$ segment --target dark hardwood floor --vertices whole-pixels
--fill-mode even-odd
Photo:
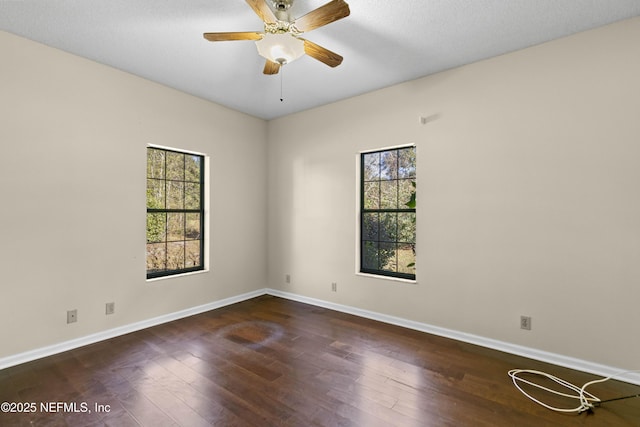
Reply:
[[[0,402],[11,402],[14,410],[33,410],[26,413],[0,413],[1,426],[224,426],[640,426],[640,398],[602,404],[592,414],[566,415],[553,412],[528,400],[514,387],[506,372],[512,368],[540,369],[579,385],[596,377],[488,349],[271,296],[261,297],[0,371]],[[638,393],[638,386],[612,381],[588,389],[602,399]]]

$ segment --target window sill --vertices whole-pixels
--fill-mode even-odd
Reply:
[[[201,270],[183,273],[172,275],[158,277],[152,278],[148,278],[147,277],[146,282],[153,282],[165,280],[170,279],[175,279],[188,276],[201,274],[206,273],[210,272],[209,271],[208,269],[203,269],[205,270]]]
[[[356,272],[355,275],[370,278],[392,281],[394,281],[409,284],[416,284],[419,282],[416,280],[406,279],[388,276],[372,274],[368,273]]]

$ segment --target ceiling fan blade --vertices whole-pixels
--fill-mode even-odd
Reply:
[[[265,65],[263,72],[264,74],[269,75],[278,74],[281,65],[279,63],[271,61],[272,60],[267,59]]]
[[[266,0],[245,0],[249,5],[260,18],[260,19],[266,23],[274,23],[278,20],[275,15],[266,2]]]
[[[259,40],[263,38],[263,34],[258,32],[217,32],[213,33],[203,33],[204,38],[212,42],[219,41],[249,40]]]
[[[310,12],[295,20],[295,27],[302,32],[307,32],[343,18],[350,15],[350,10],[348,4],[343,0],[332,0],[332,1]]]
[[[341,64],[343,60],[343,57],[327,49],[307,40],[303,39],[304,43],[304,49],[306,54],[321,62],[322,62],[331,67],[335,67]]]

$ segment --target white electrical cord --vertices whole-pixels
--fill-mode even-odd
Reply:
[[[525,396],[548,409],[559,412],[567,413],[571,413],[575,412],[580,413],[594,409],[602,400],[586,391],[587,387],[594,384],[604,382],[621,375],[640,371],[624,371],[608,377],[588,382],[581,387],[579,387],[555,376],[540,371],[524,369],[512,369],[508,373],[514,384]],[[558,408],[547,404],[535,398],[525,391],[520,385],[521,382],[556,395],[578,400],[580,401],[580,405],[574,408]],[[549,388],[525,379],[519,376],[521,374],[528,374],[541,376],[561,385],[574,393],[570,394],[555,390]]]

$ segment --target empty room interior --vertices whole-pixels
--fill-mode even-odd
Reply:
[[[48,3],[7,1],[0,3],[1,224],[0,375],[0,425],[326,425],[379,426],[504,425],[640,425],[640,191],[640,5],[632,1],[593,2],[409,1],[397,8],[363,0],[305,1],[144,1],[135,5],[55,0]],[[614,375],[612,380],[588,387],[597,398],[561,402],[532,386],[521,391],[509,369],[537,369],[578,384]],[[196,162],[182,170],[181,189],[198,188],[179,209],[170,205],[169,178],[154,175],[150,153]],[[264,59],[253,43],[270,35],[270,20],[305,49],[300,59]],[[560,407],[582,407],[574,413],[559,413],[527,398],[527,393]],[[393,208],[382,206],[387,182],[398,188]],[[254,31],[242,39],[218,40],[215,32]],[[330,24],[303,19],[283,21],[304,14],[329,16]],[[162,183],[162,204],[150,203],[151,186]],[[179,266],[172,265],[170,247],[185,248]],[[170,218],[185,223],[177,243]],[[552,379],[524,372],[523,377],[546,384]],[[636,396],[607,404],[596,399]],[[382,218],[394,216],[394,233]],[[149,237],[158,217],[162,230]]]

